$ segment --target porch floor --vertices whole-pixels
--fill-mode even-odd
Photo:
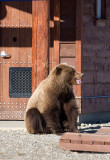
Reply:
[[[0,128],[8,128],[6,129],[12,128],[17,129],[15,128],[19,129],[18,128],[24,129],[25,127],[25,122],[23,121],[0,121]]]

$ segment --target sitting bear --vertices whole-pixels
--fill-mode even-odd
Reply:
[[[78,132],[77,125],[78,109],[73,91],[73,84],[77,85],[81,83],[81,79],[83,75],[82,73],[76,71],[74,67],[67,64],[62,63],[54,67],[54,68],[50,73],[46,79],[41,82],[29,100],[27,106],[25,116],[25,120],[27,131],[32,134],[41,133],[49,133],[60,134],[64,132],[66,128],[64,127],[68,127],[69,130],[73,132]],[[66,124],[67,126],[64,125]]]

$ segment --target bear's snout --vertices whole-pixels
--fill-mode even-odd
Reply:
[[[73,83],[73,84],[78,85],[82,83],[82,81],[81,80],[84,75],[84,73],[78,72],[76,70],[74,78],[75,80]]]

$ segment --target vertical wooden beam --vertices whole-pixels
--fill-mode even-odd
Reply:
[[[82,12],[83,4],[83,0],[76,0],[76,68],[80,73],[81,71],[81,52],[82,38],[82,34],[81,36],[82,32],[82,17],[83,13]],[[77,85],[79,86],[76,86],[76,97],[81,97],[81,85]],[[81,99],[78,99],[77,101],[78,105],[80,108],[81,110]]]
[[[53,68],[53,67],[59,64],[59,59],[60,55],[59,55],[60,53],[59,52],[60,42],[59,44],[60,38],[60,0],[51,0],[51,4],[52,10],[53,11],[52,14],[53,14],[51,18],[52,18],[51,21],[51,25],[54,24],[54,25],[50,34],[51,34],[50,36],[52,37],[51,40],[50,44],[52,44],[52,46],[50,46],[50,50],[49,61],[50,65],[49,70],[50,72]]]
[[[34,91],[35,89],[41,81],[47,77],[48,73],[48,63],[49,45],[49,11],[50,13],[49,6],[49,1],[51,0],[40,0],[35,1],[32,1],[32,19],[33,23],[32,32],[32,90]]]

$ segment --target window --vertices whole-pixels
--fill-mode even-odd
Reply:
[[[97,6],[96,4],[96,18],[99,19],[105,19],[106,17],[106,0],[96,0],[97,4],[96,2]]]

